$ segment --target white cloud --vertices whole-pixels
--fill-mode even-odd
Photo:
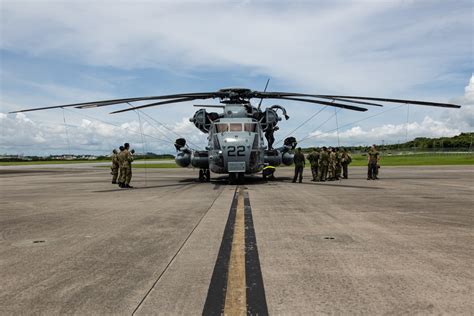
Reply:
[[[109,70],[151,68],[158,73],[162,69],[200,80],[209,72],[216,71],[234,77],[234,72],[269,75],[278,85],[301,91],[368,94],[376,96],[413,97],[421,96],[440,102],[450,99],[442,89],[446,84],[461,86],[465,72],[458,70],[472,61],[471,1],[442,2],[432,1],[341,1],[292,2],[152,1],[117,2],[113,1],[40,1],[2,1],[0,46],[3,51],[21,56],[50,60],[53,68],[55,60],[78,66],[80,74],[91,84],[86,87],[73,87],[70,82],[35,81],[15,73],[14,65],[0,72],[2,83],[17,83],[21,88],[8,90],[1,86],[2,112],[28,107],[117,97],[104,92],[113,89],[117,74],[91,74],[84,70],[90,65]],[[1,128],[0,145],[11,152],[30,151],[67,150],[67,141],[61,113],[57,110],[17,116],[0,115]],[[71,150],[108,151],[126,140],[138,146],[141,142],[140,125],[135,115],[108,117],[108,110],[95,109],[93,115],[119,121],[112,125],[66,112]],[[157,139],[177,138],[173,131],[203,148],[206,139],[187,119],[193,112],[187,103],[181,106],[150,110],[169,128],[164,128],[143,116],[143,125],[150,151],[173,150],[172,144]],[[421,109],[411,119],[416,121],[408,125],[409,137],[422,136],[451,135],[457,131],[473,131],[474,107],[465,106],[460,111],[452,110],[433,112]],[[406,124],[359,125],[341,133],[347,142],[372,142],[371,137],[395,141],[405,138]],[[474,76],[463,96],[450,101],[462,104],[474,104]],[[291,130],[299,119],[304,120],[310,111],[300,106],[284,128]],[[334,132],[324,133],[324,141],[334,141]],[[122,80],[127,80],[129,73],[120,73]],[[136,80],[148,80],[145,75]]]
[[[472,27],[469,3],[444,4],[425,2],[393,1],[331,1],[287,3],[205,2],[136,1],[132,2],[76,2],[3,2],[2,48],[38,56],[59,56],[91,65],[108,66],[128,69],[146,67],[188,72],[192,69],[241,67],[252,72],[269,74],[275,78],[310,90],[387,94],[393,94],[441,78],[453,63],[464,62],[471,56]]]
[[[387,144],[392,143],[405,142],[407,134],[410,140],[417,137],[432,137],[453,136],[458,134],[462,131],[455,127],[450,126],[448,123],[434,120],[428,116],[421,122],[414,122],[406,124],[383,124],[385,125],[369,128],[364,128],[360,126],[356,126],[344,131],[339,131],[339,139],[342,145],[364,144],[381,143],[383,139]],[[303,143],[306,147],[309,143],[316,144],[321,142],[326,145],[336,145],[338,140],[338,135],[337,131],[326,132],[322,131],[315,131],[309,135],[309,139]]]
[[[445,111],[443,116],[444,120],[438,120],[434,119],[430,116],[425,116],[421,122],[413,122],[398,124],[386,124],[379,126],[364,128],[358,125],[346,130],[338,131],[332,128],[328,131],[318,130],[311,133],[304,138],[303,146],[322,144],[327,145],[335,145],[338,141],[338,137],[342,145],[352,145],[357,144],[366,145],[374,143],[381,143],[383,139],[387,144],[392,143],[404,142],[417,137],[447,137],[456,135],[462,132],[470,132],[474,131],[474,76],[472,76],[468,84],[465,88],[465,93],[462,97],[455,98],[451,101],[462,105],[461,110],[451,109]]]
[[[142,132],[140,128],[140,122],[136,120],[116,125],[112,125],[108,123],[90,119],[69,120],[66,125],[46,122],[36,122],[30,119],[27,114],[19,113],[15,115],[0,114],[1,133],[0,138],[0,146],[5,152],[0,153],[46,154],[55,153],[68,153],[69,149],[74,153],[100,153],[105,154],[127,141],[140,152],[148,151],[173,153],[173,141],[179,137],[184,137],[201,149],[205,146],[205,137],[191,129],[189,120],[183,118],[180,122],[167,125],[163,127],[144,119],[142,121]],[[144,147],[143,140],[146,146]]]
[[[468,84],[464,89],[465,93],[462,97],[454,98],[453,97],[452,102],[469,106],[474,106],[474,74],[472,74],[470,80]]]
[[[143,114],[140,116],[142,121],[142,130],[138,119],[122,122],[113,122],[92,118],[79,118],[67,112],[67,133],[63,121],[51,122],[32,120],[29,114],[19,113],[15,115],[0,114],[1,133],[0,138],[0,146],[10,153],[40,154],[49,153],[65,153],[69,150],[68,141],[72,152],[99,152],[104,154],[126,141],[132,143],[139,151],[143,152],[142,131],[145,137],[147,151],[173,153],[173,140],[179,137],[185,137],[191,146],[197,148],[204,148],[206,144],[206,136],[197,130],[187,117],[183,117],[176,122],[170,123],[164,127]],[[464,104],[461,110],[450,109],[445,111],[444,119],[435,119],[428,115],[423,120],[399,124],[384,124],[379,126],[365,127],[358,125],[354,126],[349,129],[339,131],[339,138],[341,145],[346,145],[380,143],[383,139],[386,143],[395,143],[418,137],[430,137],[453,136],[463,132],[469,132],[474,130],[474,106],[470,105],[473,101],[474,81],[473,76],[466,87],[464,96],[453,99],[453,101]],[[322,145],[332,145],[337,144],[338,134],[334,128],[312,132],[302,144],[303,146]],[[80,114],[82,110],[78,110],[72,113]]]
[[[443,118],[446,118],[447,122],[450,126],[455,126],[463,131],[468,132],[474,131],[474,75],[472,75],[468,84],[465,88],[465,94],[461,97],[455,98],[451,101],[458,104],[462,104],[462,108],[456,111],[452,111],[448,110],[444,112]]]

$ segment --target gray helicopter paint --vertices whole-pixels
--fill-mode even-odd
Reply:
[[[221,171],[223,166],[226,173],[225,168],[227,165],[227,172],[241,172],[250,173],[259,171],[262,167],[264,163],[263,158],[263,149],[261,148],[253,149],[252,147],[257,133],[241,132],[226,132],[224,133],[217,133],[212,136],[218,140],[221,145],[221,149],[213,150],[210,151],[210,168],[213,172],[217,172]],[[257,157],[260,158],[251,163],[250,160],[252,153],[256,153]],[[218,165],[217,160],[213,157],[217,157],[222,160],[221,166]]]
[[[236,118],[225,118],[215,121],[212,126],[209,136],[209,148],[214,148],[209,151],[209,165],[212,172],[219,173],[225,172],[232,173],[254,173],[260,171],[264,165],[264,153],[265,147],[260,124],[254,119],[242,117],[242,113],[239,108],[233,107],[226,107],[227,114]],[[239,131],[217,132],[215,126],[218,124],[256,124],[255,132],[245,131]],[[215,145],[219,144],[220,148]]]
[[[186,148],[180,148],[175,162],[184,168],[190,164],[195,168],[208,169],[215,173],[243,173],[250,174],[260,172],[265,165],[291,164],[293,155],[289,153],[289,148],[285,146],[275,150],[269,155],[264,141],[263,132],[268,125],[268,118],[273,119],[272,124],[276,125],[281,120],[273,109],[267,109],[263,118],[255,114],[263,113],[249,104],[237,104],[224,104],[220,114],[211,121],[206,121],[206,117],[210,117],[211,113],[204,114],[204,109],[199,109],[191,120],[200,130],[208,134],[208,145],[205,151],[192,151]],[[262,125],[262,119],[267,120]]]

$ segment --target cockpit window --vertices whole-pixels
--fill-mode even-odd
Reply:
[[[244,123],[244,131],[249,132],[256,132],[256,123]]]
[[[242,124],[240,123],[231,123],[229,124],[230,126],[230,131],[233,132],[242,131]]]
[[[216,125],[216,130],[218,133],[227,132],[229,131],[229,127],[228,124],[224,124],[220,123],[222,124],[216,124],[215,127]]]

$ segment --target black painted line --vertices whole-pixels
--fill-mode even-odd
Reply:
[[[247,315],[269,315],[268,311],[263,280],[260,263],[257,246],[256,235],[255,233],[249,197],[246,191],[244,195],[245,215],[245,252],[246,264],[245,268],[246,274],[246,283],[247,287],[246,291],[247,309]]]
[[[245,261],[246,287],[247,315],[269,315],[268,311],[259,257],[250,201],[247,192],[244,192],[245,243]],[[228,277],[229,264],[232,247],[238,199],[238,187],[235,192],[223,236],[219,252],[214,269],[202,315],[223,315],[224,311]]]
[[[233,239],[237,205],[238,199],[238,188],[236,188],[230,210],[217,259],[215,265],[202,315],[222,315],[224,311],[228,277],[228,271]]]

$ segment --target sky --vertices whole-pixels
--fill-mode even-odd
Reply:
[[[474,131],[474,84],[473,69],[474,5],[471,0],[443,1],[377,0],[286,1],[48,1],[0,0],[0,154],[46,155],[67,153],[106,154],[128,141],[139,152],[174,153],[173,141],[184,136],[194,148],[205,148],[207,138],[188,121],[196,109],[191,102],[146,109],[139,114],[131,112],[112,115],[108,113],[129,105],[116,105],[101,109],[60,109],[20,114],[7,114],[20,109],[116,98],[217,90],[224,87],[244,87],[261,91],[270,77],[269,91],[287,91],[317,94],[348,94],[378,97],[417,99],[439,102],[453,102],[464,106],[460,110],[390,104],[361,113],[305,103],[264,101],[262,106],[285,105],[291,120],[281,122],[275,136],[278,141],[287,136],[295,136],[302,147],[338,144],[342,146],[402,142],[418,137],[439,137]]]

